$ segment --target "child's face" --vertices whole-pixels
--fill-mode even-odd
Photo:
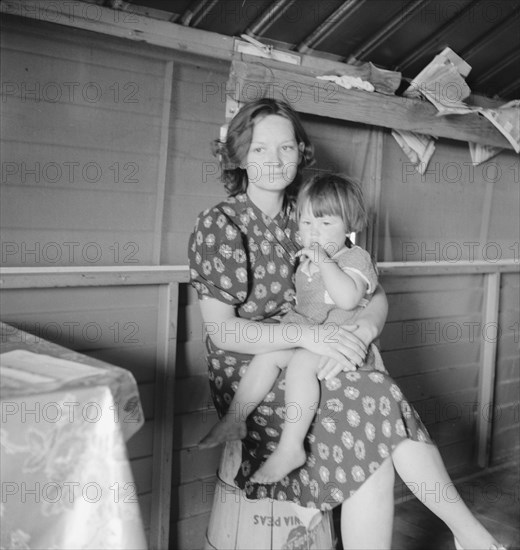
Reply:
[[[347,229],[341,217],[334,215],[328,215],[320,217],[315,217],[309,204],[306,204],[302,210],[299,222],[299,231],[305,248],[309,247],[316,242],[324,248],[330,257],[344,247],[346,238]]]

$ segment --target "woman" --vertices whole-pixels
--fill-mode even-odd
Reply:
[[[249,480],[277,445],[284,416],[284,370],[264,400],[248,418],[248,433],[242,441],[242,463],[235,480],[251,499],[268,497],[294,501],[304,506],[316,506],[323,510],[342,504],[341,527],[344,548],[390,548],[393,512],[393,465],[409,485],[422,488],[418,497],[451,528],[463,548],[490,548],[496,541],[475,519],[460,500],[440,501],[426,488],[451,483],[439,455],[420,420],[389,376],[380,372],[347,372],[330,379],[325,376],[340,364],[346,368],[363,365],[367,347],[383,328],[388,304],[380,287],[357,321],[356,327],[287,325],[277,323],[278,317],[289,310],[294,293],[292,278],[297,250],[295,216],[292,201],[301,182],[301,170],[312,161],[312,146],[296,114],[287,104],[264,98],[244,106],[230,123],[226,142],[219,147],[223,168],[223,177],[230,197],[200,215],[190,240],[189,251],[192,283],[199,293],[201,312],[208,332],[207,347],[211,391],[219,416],[225,413],[252,354],[295,348],[301,348],[328,358],[322,369],[321,397],[306,441],[308,461],[279,482],[267,485],[254,484]]]

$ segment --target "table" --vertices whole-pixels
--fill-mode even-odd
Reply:
[[[125,443],[145,423],[136,383],[130,372],[49,342],[0,322],[0,384],[1,500],[0,504],[1,532],[0,547],[23,549],[146,549],[146,540]]]

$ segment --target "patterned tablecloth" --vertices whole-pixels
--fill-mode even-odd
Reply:
[[[144,423],[136,382],[130,372],[83,355],[0,323],[0,406],[1,456],[0,549],[146,549],[145,535],[125,443]]]

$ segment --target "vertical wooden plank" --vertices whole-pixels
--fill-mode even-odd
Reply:
[[[491,432],[494,406],[494,384],[496,368],[496,357],[498,334],[498,319],[500,284],[500,271],[490,273],[485,276],[485,295],[484,299],[481,362],[479,377],[478,410],[477,423],[477,462],[480,467],[487,467],[489,462],[491,439]]]
[[[384,138],[382,129],[374,128],[370,131],[364,172],[368,177],[363,185],[366,207],[368,211],[368,225],[366,231],[359,238],[358,244],[367,250],[373,258],[378,258],[378,242],[380,210],[381,184],[382,170],[383,148]]]
[[[371,212],[369,214],[369,221],[370,227],[369,231],[370,241],[367,243],[368,247],[367,249],[373,259],[378,258],[379,240],[379,224],[381,208],[381,191],[382,173],[383,157],[384,137],[382,129],[377,129],[375,141],[375,169],[373,175],[374,180],[373,187],[373,194],[370,203]]]
[[[177,331],[178,299],[179,290],[178,283],[171,283],[166,285],[161,285],[158,293],[159,297],[158,325],[157,336],[157,353],[154,422],[154,432],[152,486],[152,502],[149,550],[166,550],[169,546],[170,513],[173,443],[174,392]]]
[[[495,184],[493,181],[488,181],[484,184],[486,185],[485,194],[482,207],[481,223],[480,234],[480,249],[482,250],[486,246],[488,237],[491,216],[491,212],[493,196],[493,192]],[[467,258],[470,259],[476,259],[474,258]]]
[[[168,61],[165,65],[164,83],[163,92],[163,104],[161,120],[161,129],[160,146],[158,168],[158,174],[155,217],[152,260],[154,264],[160,264],[161,257],[162,233],[163,217],[165,197],[169,133],[170,119],[171,101],[173,77],[173,61]]]

